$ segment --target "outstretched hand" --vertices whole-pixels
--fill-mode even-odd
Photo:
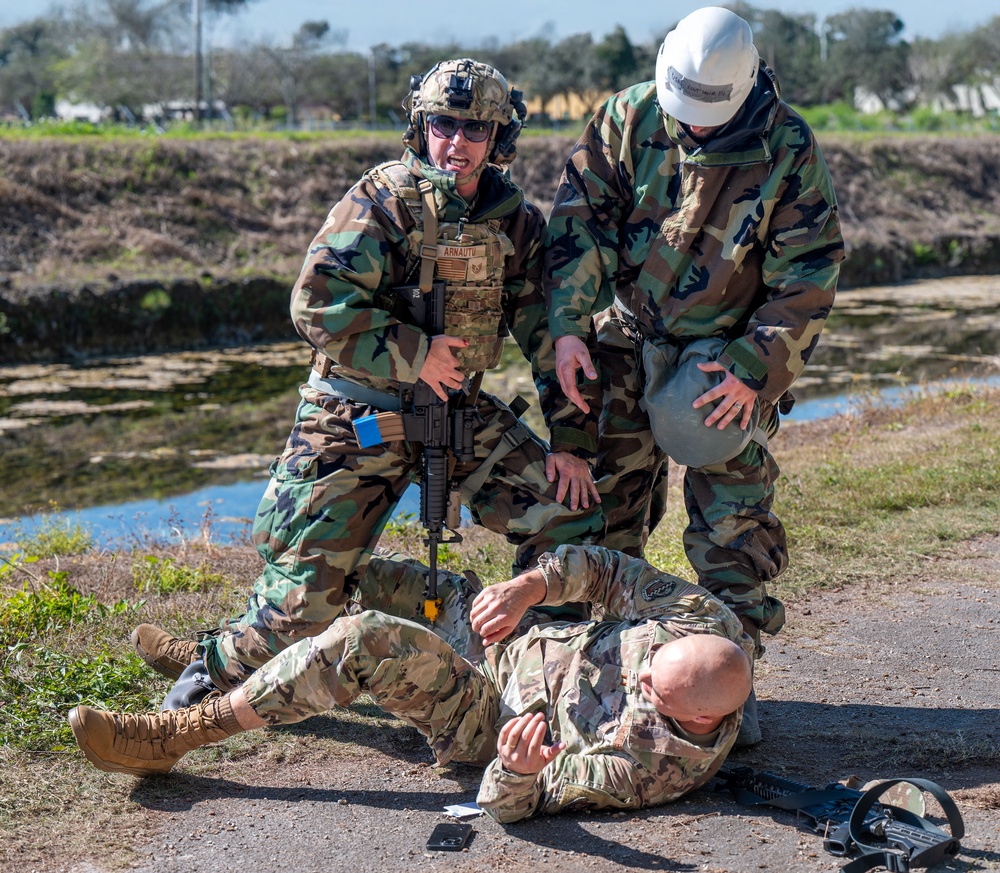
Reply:
[[[497,748],[499,760],[506,770],[523,775],[537,774],[558,755],[566,746],[562,741],[549,746],[544,744],[547,728],[544,712],[524,713],[507,722],[500,731]]]

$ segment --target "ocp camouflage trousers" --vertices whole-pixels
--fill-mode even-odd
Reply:
[[[287,648],[248,678],[243,687],[248,701],[257,714],[273,725],[297,722],[337,707],[346,707],[362,693],[369,694],[382,709],[408,723],[426,737],[440,764],[452,761],[485,765],[496,755],[499,694],[481,667],[482,643],[471,631],[467,611],[478,588],[461,577],[447,573],[441,575],[442,614],[432,627],[421,614],[427,567],[396,555],[374,555],[355,598],[362,605],[379,604],[380,610],[368,609],[357,614],[341,616],[323,633]]]
[[[301,639],[320,634],[341,614],[404,490],[420,476],[420,445],[402,442],[363,448],[356,443],[353,421],[376,410],[304,386],[295,424],[282,455],[271,466],[271,478],[257,511],[251,536],[266,565],[254,585],[244,614],[224,622],[199,644],[209,673],[220,688],[233,688],[277,653]],[[599,535],[604,525],[599,506],[574,512],[556,499],[556,485],[545,478],[546,445],[534,435],[497,462],[468,505],[474,521],[517,544],[514,573],[532,566],[539,554],[563,543],[584,543]],[[459,479],[474,472],[518,421],[508,407],[495,398],[481,392],[477,404],[480,419],[475,432],[475,460],[456,467]]]
[[[684,468],[684,496],[689,522],[683,536],[686,554],[701,584],[759,629],[776,632],[784,621],[781,603],[767,596],[766,584],[787,567],[787,551],[784,527],[772,511],[778,467],[769,451],[752,439],[744,450],[728,462],[697,468]],[[602,545],[642,558],[649,534],[653,531],[665,511],[667,456],[654,442],[648,418],[640,403],[644,391],[633,344],[607,312],[596,319],[603,405],[599,422],[598,453],[595,476],[608,524]],[[778,418],[774,405],[760,399],[761,425],[770,436],[777,432]]]

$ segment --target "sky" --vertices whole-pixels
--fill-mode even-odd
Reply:
[[[285,44],[304,21],[327,20],[333,30],[347,31],[346,48],[360,52],[381,43],[397,46],[412,40],[436,45],[454,41],[473,49],[494,37],[500,44],[542,35],[554,42],[576,33],[590,32],[597,40],[621,24],[634,44],[655,41],[689,11],[711,4],[697,0],[611,0],[501,0],[495,3],[440,3],[438,15],[429,14],[430,3],[409,0],[251,0],[243,11],[206,20],[206,34],[214,45],[231,45],[246,41]],[[963,0],[959,3],[936,0],[832,0],[803,4],[802,0],[762,0],[751,4],[762,9],[774,9],[790,14],[802,12],[807,4],[820,17],[857,7],[892,10],[905,24],[904,38],[936,38],[947,32],[973,29],[1000,13],[1000,0]],[[54,4],[45,0],[0,0],[0,29],[40,15]]]

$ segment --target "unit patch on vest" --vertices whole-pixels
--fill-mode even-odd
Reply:
[[[668,596],[674,592],[677,586],[677,580],[667,579],[656,579],[646,584],[641,592],[641,596],[648,602],[664,597]]]
[[[487,249],[486,245],[463,245],[443,244],[439,243],[437,247],[436,272],[439,277],[447,280],[456,281],[479,280],[486,276],[488,271]]]

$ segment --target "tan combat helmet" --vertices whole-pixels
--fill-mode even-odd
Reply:
[[[457,59],[438,63],[422,77],[415,75],[410,78],[410,91],[401,106],[408,112],[409,123],[402,141],[422,155],[426,155],[426,121],[428,115],[441,114],[463,119],[496,122],[487,156],[487,162],[499,165],[509,164],[516,155],[516,140],[520,132],[526,111],[520,90],[509,88],[506,78],[493,67],[470,59]]]

